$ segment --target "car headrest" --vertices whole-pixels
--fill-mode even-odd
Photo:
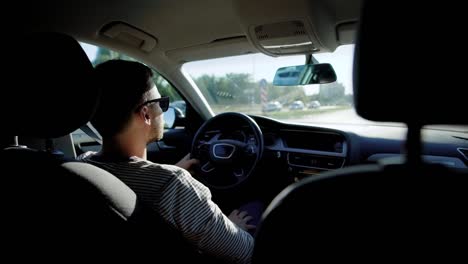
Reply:
[[[95,109],[99,93],[92,80],[93,76],[93,67],[86,54],[77,41],[71,37],[58,33],[34,33],[17,37],[7,45],[9,46],[5,67],[6,71],[4,85],[1,92],[1,120],[6,123],[1,127],[7,135],[28,136],[51,138],[62,136],[72,132],[89,121]]]
[[[463,7],[455,3],[444,5],[432,1],[419,2],[397,0],[395,1],[364,1],[355,49],[353,78],[354,88],[355,107],[358,114],[367,119],[377,121],[402,122],[409,124],[468,124],[468,117],[466,109],[467,99],[463,94],[466,73],[462,71],[466,56],[462,47],[458,49],[461,36],[465,30]]]

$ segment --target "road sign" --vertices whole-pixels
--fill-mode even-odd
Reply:
[[[265,79],[261,79],[259,83],[260,92],[261,100],[262,104],[265,105],[267,101],[267,81]]]

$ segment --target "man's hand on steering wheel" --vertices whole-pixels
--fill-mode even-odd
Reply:
[[[190,153],[185,156],[178,162],[174,165],[189,171],[193,176],[192,170],[194,165],[197,165],[201,162],[197,159],[189,157],[192,155]]]

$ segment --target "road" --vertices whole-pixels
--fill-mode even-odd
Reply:
[[[309,115],[297,118],[288,119],[284,121],[295,123],[308,123],[331,124],[358,124],[371,125],[400,126],[407,126],[402,123],[380,122],[375,122],[364,119],[356,114],[354,107],[349,109],[339,110],[321,113],[313,115]],[[423,128],[442,130],[447,130],[464,133],[468,133],[468,126],[458,125],[430,125]]]
[[[357,115],[354,109],[350,107],[350,109],[339,110],[321,113],[320,114],[308,115],[303,117],[297,118],[288,119],[289,122],[306,123],[322,123],[355,124],[376,124],[374,122],[364,119]]]

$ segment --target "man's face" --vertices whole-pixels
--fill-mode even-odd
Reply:
[[[148,139],[148,143],[162,139],[164,131],[164,125],[163,112],[158,103],[154,103],[149,105],[148,106],[148,118],[151,118],[151,128],[150,133]],[[155,85],[153,83],[153,88],[147,92],[146,96],[146,100],[151,100],[160,98],[161,96]]]

